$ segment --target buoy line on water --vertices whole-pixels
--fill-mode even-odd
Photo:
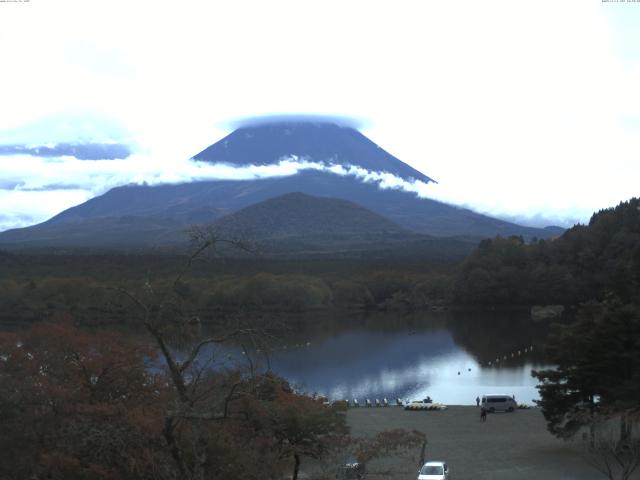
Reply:
[[[505,354],[501,356],[499,355],[494,359],[496,360],[491,360],[486,363],[487,366],[499,366],[500,361],[506,361],[509,359],[519,357],[525,354],[533,352],[534,348],[534,344],[529,346],[525,347],[516,351]]]

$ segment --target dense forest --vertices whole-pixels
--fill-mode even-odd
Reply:
[[[640,302],[640,199],[634,198],[613,208],[603,210],[594,214],[587,225],[576,225],[555,240],[539,240],[526,243],[519,237],[489,239],[482,241],[478,247],[462,264],[456,277],[453,298],[453,303],[490,305],[505,304],[576,304],[590,300],[601,300],[612,294],[625,302]]]
[[[339,260],[284,260],[253,258],[214,258],[201,258],[181,277],[180,286],[185,301],[200,312],[203,320],[241,309],[246,312],[303,312],[338,309],[347,311],[362,310],[413,309],[445,305],[450,299],[453,264],[446,262],[428,262],[420,260],[389,261]],[[110,252],[81,254],[65,253],[36,255],[11,253],[0,255],[0,263],[3,273],[0,279],[1,322],[28,323],[48,318],[56,312],[68,311],[82,324],[127,323],[127,316],[113,305],[114,288],[119,287],[136,290],[149,281],[159,288],[168,287],[176,273],[182,270],[187,260],[185,256],[122,254]]]

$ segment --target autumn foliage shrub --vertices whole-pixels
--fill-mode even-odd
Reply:
[[[133,345],[120,335],[109,332],[90,333],[79,331],[68,322],[38,324],[25,332],[4,333],[0,335],[0,424],[3,433],[0,437],[0,478],[17,479],[36,477],[68,479],[101,478],[156,478],[155,471],[164,469],[158,434],[160,426],[157,421],[165,392],[159,379],[145,368],[146,361],[155,355],[152,351]]]
[[[181,471],[174,458],[179,455],[182,467],[197,463],[197,452],[207,452],[203,470],[210,479],[242,478],[247,479],[281,478],[283,473],[299,467],[302,457],[319,458],[348,437],[344,413],[318,399],[296,393],[283,379],[268,373],[248,375],[239,370],[203,372],[187,388],[197,387],[194,406],[182,420],[176,402],[176,393],[166,372],[158,370],[155,351],[132,342],[122,335],[113,332],[80,330],[67,321],[35,324],[29,330],[0,333],[0,478],[10,480],[33,478],[64,479],[164,479],[191,478],[189,472]],[[205,441],[205,449],[196,449],[195,441]],[[172,417],[171,431],[167,432],[167,420]]]

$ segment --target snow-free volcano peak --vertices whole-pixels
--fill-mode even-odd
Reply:
[[[431,178],[406,164],[387,152],[350,125],[323,118],[275,117],[269,120],[261,118],[254,123],[247,122],[226,137],[194,156],[193,160],[215,163],[221,163],[239,166],[276,164],[283,160],[297,159],[327,164],[359,167],[371,172],[387,172],[408,181],[413,179],[425,182],[434,182]]]

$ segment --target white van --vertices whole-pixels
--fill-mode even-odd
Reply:
[[[501,394],[483,395],[481,402],[481,407],[487,411],[492,413],[499,411],[510,412],[514,412],[517,408],[517,404],[514,396],[512,396]]]

